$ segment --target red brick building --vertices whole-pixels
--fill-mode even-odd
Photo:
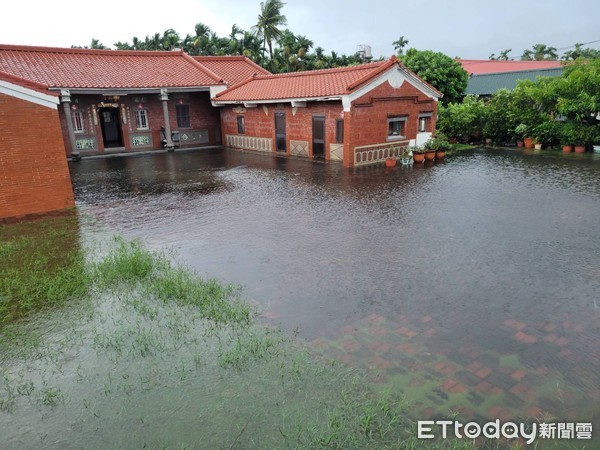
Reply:
[[[229,85],[255,73],[269,73],[244,57],[200,57],[195,59],[181,51],[122,51],[54,48],[2,45],[0,49],[0,71],[46,85],[50,91],[61,95],[60,117],[67,155],[77,154],[84,155],[113,151],[117,152],[156,149],[168,146],[195,147],[221,144],[220,119],[219,111],[211,106],[210,98]]]
[[[47,86],[0,73],[0,222],[13,218],[47,213],[66,209],[74,206],[73,194],[69,172],[64,152],[64,145],[58,113],[59,98],[57,94],[48,93]]]
[[[221,107],[221,127],[224,145],[251,150],[341,161],[347,167],[369,164],[384,160],[389,154],[397,154],[399,148],[409,145],[420,144],[430,138],[435,126],[438,99],[442,94],[421,79],[393,57],[387,61],[334,69],[273,75],[256,75],[217,94],[213,99],[213,105]]]

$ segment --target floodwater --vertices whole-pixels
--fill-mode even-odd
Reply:
[[[371,372],[378,383],[406,393],[416,419],[430,419],[456,411],[466,420],[535,418],[594,423],[596,432],[600,423],[600,159],[596,156],[510,150],[480,150],[413,167],[344,169],[336,165],[228,150],[207,150],[85,160],[70,165],[80,219],[79,233],[84,241],[115,233],[140,238],[153,248],[174,248],[182,261],[201,274],[243,286],[243,297],[259,306],[264,320],[296,334],[322,355]],[[155,398],[142,397],[140,408],[150,414],[171,394],[159,390]],[[169,414],[176,415],[180,408],[169,403]]]
[[[245,297],[259,304],[265,319],[295,332],[322,352],[354,366],[380,369],[383,380],[408,390],[423,416],[447,408],[464,411],[467,416],[501,418],[535,416],[545,413],[572,420],[600,419],[600,160],[597,156],[499,150],[479,151],[449,158],[441,163],[389,169],[377,167],[349,170],[334,165],[225,150],[90,160],[71,165],[77,203],[83,212],[113,231],[140,238],[152,246],[176,248],[184,261],[200,273],[244,286]]]

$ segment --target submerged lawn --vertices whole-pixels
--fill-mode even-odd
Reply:
[[[76,216],[0,227],[0,434],[3,448],[266,448],[476,448],[471,441],[422,442],[416,439],[416,428],[409,405],[403,401],[402,392],[373,388],[368,376],[307,352],[302,345],[282,332],[258,324],[255,311],[243,299],[240,289],[201,277],[174,261],[176,255],[148,250],[141,242],[118,239],[81,249]],[[495,441],[476,445],[483,448],[500,448]]]

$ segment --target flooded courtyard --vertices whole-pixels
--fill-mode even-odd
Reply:
[[[76,235],[84,244],[114,234],[140,239],[152,249],[172,248],[184,264],[202,275],[242,286],[241,297],[257,306],[264,322],[294,334],[320,355],[368,373],[377,390],[387,388],[405,395],[414,419],[431,419],[457,413],[467,420],[515,420],[556,418],[563,421],[600,423],[600,239],[600,159],[595,155],[564,155],[550,152],[532,153],[510,150],[481,150],[414,167],[346,169],[336,165],[225,150],[86,159],[70,166],[79,216]],[[184,367],[174,366],[168,377],[145,382],[169,387],[140,396],[138,408],[159,421],[166,403],[169,415],[190,426],[178,413],[189,395],[186,370],[194,359],[185,349],[189,342],[178,334],[177,354]],[[214,423],[231,412],[222,401],[234,388],[262,377],[260,364],[247,376],[232,377],[224,391],[201,394],[215,407]],[[125,423],[115,415],[110,423],[124,437],[132,419],[141,432],[149,432],[131,409],[124,408]],[[103,321],[136,323],[127,314],[108,308]],[[236,430],[242,429],[249,406],[240,402]],[[280,403],[293,394],[313,387],[299,386],[280,391]],[[131,377],[147,372],[148,367],[131,364]],[[263,414],[268,415],[268,401],[254,398]],[[185,313],[177,313],[168,323],[185,322]],[[83,417],[75,417],[72,426],[85,428]],[[165,442],[169,443],[177,430],[165,430]],[[88,439],[104,435],[99,430],[88,431]],[[116,389],[126,390],[130,383],[120,380]],[[97,414],[112,407],[100,402]],[[265,437],[257,446],[273,444]],[[193,324],[179,333],[193,333]],[[19,442],[15,430],[12,443]]]
[[[597,236],[600,215],[600,160],[589,154],[579,158],[550,153],[532,154],[510,151],[491,151],[450,158],[445,163],[394,169],[372,168],[348,171],[338,166],[229,151],[92,160],[71,167],[79,207],[109,229],[142,239],[154,247],[171,246],[198,272],[243,286],[246,297],[259,305],[267,321],[295,331],[326,354],[352,365],[380,369],[385,380],[410,390],[425,417],[438,408],[469,409],[476,415],[508,418],[547,412],[559,417],[598,418],[600,395],[600,334],[600,241]]]

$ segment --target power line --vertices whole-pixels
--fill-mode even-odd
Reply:
[[[559,48],[558,47],[557,51],[577,47],[575,46],[580,45],[582,46],[591,44],[595,43],[600,42],[600,39],[596,40],[584,43],[579,43],[565,47]]]

